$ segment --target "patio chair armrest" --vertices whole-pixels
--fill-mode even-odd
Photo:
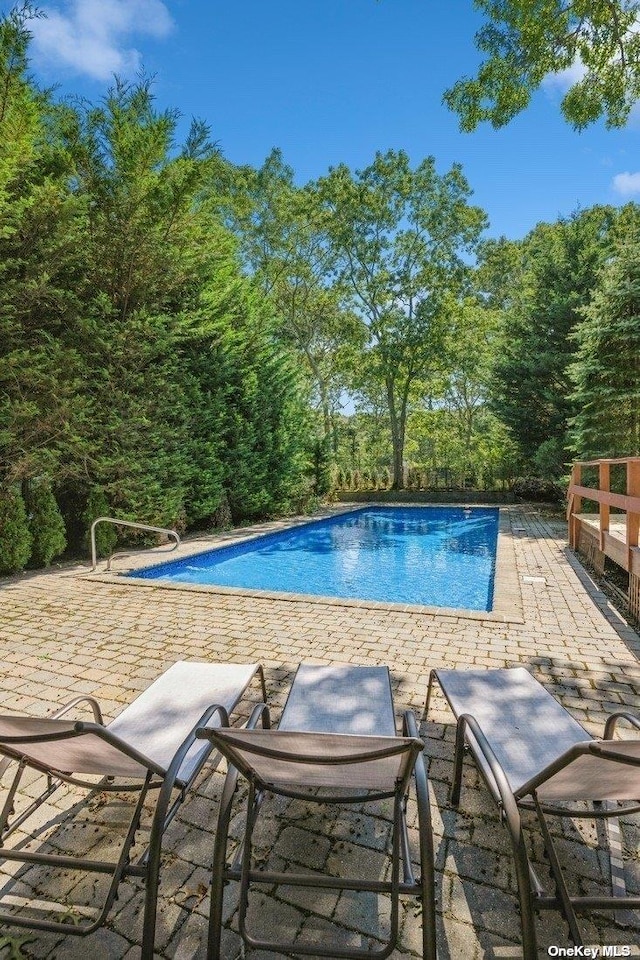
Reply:
[[[97,700],[93,697],[87,695],[83,695],[75,698],[60,708],[49,715],[49,719],[60,719],[76,706],[81,703],[88,703],[92,710],[95,722],[100,725],[104,726],[103,718],[100,706]]]
[[[416,755],[414,766],[414,776],[418,798],[418,803],[426,806],[427,816],[430,817],[429,810],[429,805],[426,768],[424,753],[421,752]],[[415,716],[413,712],[409,710],[404,712],[403,717],[403,735],[418,740],[424,744],[424,740],[419,735]]]
[[[472,733],[475,746],[467,741],[472,752],[476,754],[476,762],[486,782],[490,785],[487,775],[487,767],[498,794],[497,799],[502,807],[510,829],[514,836],[520,832],[520,817],[516,799],[510,786],[505,773],[482,729],[473,715],[467,714],[461,714],[457,722],[457,750],[467,729]],[[478,763],[478,750],[484,763]]]
[[[263,729],[271,729],[271,720],[269,707],[265,701],[256,705],[252,711],[250,717],[245,726],[245,729],[255,729],[257,726],[259,721],[262,721],[262,725]]]
[[[612,739],[616,729],[618,720],[623,719],[640,731],[640,719],[632,714],[625,711],[619,711],[609,716],[606,722],[604,730],[603,739],[608,740]]]
[[[167,771],[161,791],[170,791],[178,778],[179,771],[187,754],[197,739],[206,739],[207,725],[216,713],[220,716],[220,726],[229,727],[229,717],[227,709],[222,705],[216,704],[209,707],[203,714],[185,738],[175,753]],[[191,781],[212,750],[208,750],[189,779]],[[205,736],[201,736],[204,732]]]
[[[254,729],[258,726],[258,722],[262,719],[262,727],[270,730],[271,724],[269,706],[265,703],[259,703],[253,709],[249,719],[243,729]],[[211,739],[211,734],[216,728],[209,728],[200,722],[195,732],[196,739]],[[221,726],[230,727],[228,716],[226,716],[226,722],[222,722]],[[224,710],[223,707],[218,709]]]
[[[124,755],[137,762],[140,766],[157,775],[164,778],[167,771],[128,743],[112,732],[109,728],[96,723],[83,721],[76,721],[73,728],[73,735],[92,734],[107,742],[118,750]]]
[[[424,740],[419,734],[415,715],[411,709],[403,712],[403,735],[421,740]]]

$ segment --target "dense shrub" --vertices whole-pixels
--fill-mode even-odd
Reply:
[[[64,521],[48,480],[44,479],[35,479],[26,484],[24,497],[28,516],[28,524],[32,540],[30,567],[48,566],[53,558],[60,555],[64,550],[67,544]]]
[[[27,513],[24,501],[17,489],[10,487],[0,488],[0,575],[20,571],[26,564],[31,554],[32,538],[29,528]]]
[[[533,460],[535,469],[543,476],[556,480],[564,475],[566,471],[566,465],[567,455],[562,442],[556,438],[552,438],[543,442],[539,447],[534,456]]]
[[[517,501],[526,501],[556,503],[562,503],[566,497],[566,489],[560,484],[552,480],[534,477],[523,477],[513,481],[511,489]]]
[[[83,519],[86,529],[86,543],[90,549],[90,529],[93,522],[99,517],[112,515],[103,491],[95,487],[89,494],[83,515]],[[115,526],[109,524],[99,524],[96,529],[96,546],[98,556],[106,556],[113,552],[118,539]]]
[[[330,438],[326,437],[322,438],[316,438],[313,447],[313,469],[314,491],[317,496],[322,497],[326,496],[331,493],[333,488],[332,467],[332,454],[330,442]]]

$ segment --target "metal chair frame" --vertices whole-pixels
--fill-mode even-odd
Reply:
[[[621,816],[640,812],[640,802],[613,807],[606,801],[592,801],[592,809],[586,809],[541,802],[536,791],[552,776],[582,755],[590,753],[633,766],[640,766],[640,758],[623,758],[608,751],[601,740],[576,745],[547,767],[541,775],[530,780],[514,792],[487,738],[475,717],[469,714],[461,714],[457,718],[453,776],[449,801],[457,808],[460,803],[464,755],[470,753],[500,812],[501,819],[507,829],[514,858],[520,910],[523,953],[524,960],[538,960],[535,914],[542,910],[557,910],[563,915],[569,927],[570,936],[577,948],[584,946],[576,914],[590,910],[620,911],[623,906],[632,909],[640,909],[640,896],[627,896],[625,891],[621,851],[616,833],[609,827],[609,844],[611,860],[612,880],[616,887],[613,896],[573,896],[569,892],[546,817],[604,820],[609,825]],[[521,814],[523,810],[532,811],[536,814],[556,891],[554,896],[548,893],[530,861]],[[618,712],[608,718],[604,730],[603,741],[612,740],[619,720],[624,719],[640,731],[640,720],[625,712]],[[424,712],[427,716],[434,679],[439,681],[438,670],[431,670]]]
[[[224,888],[229,881],[239,881],[239,925],[242,938],[248,946],[261,950],[340,959],[363,960],[388,957],[396,946],[399,923],[399,896],[414,895],[421,899],[423,910],[423,956],[428,960],[436,960],[436,925],[434,883],[434,858],[427,778],[415,718],[411,712],[406,712],[403,721],[403,736],[413,738],[413,742],[401,748],[411,752],[412,761],[405,777],[398,781],[393,792],[367,791],[353,795],[323,793],[319,796],[309,792],[283,788],[262,782],[249,767],[240,770],[230,763],[221,800],[213,854],[211,900],[207,960],[220,960],[223,900]],[[392,797],[394,803],[391,880],[387,881],[327,877],[289,872],[258,870],[251,865],[251,845],[254,828],[263,802],[267,793],[321,803],[340,804],[362,803]],[[305,887],[391,894],[391,918],[389,938],[382,948],[370,950],[345,949],[335,946],[325,948],[318,944],[268,941],[252,935],[247,926],[249,888],[252,883],[294,885]],[[240,773],[249,781],[249,790],[243,840],[232,862],[227,862],[228,835],[234,798]],[[405,813],[411,779],[415,784],[418,812],[421,875],[417,879],[412,870]],[[356,763],[377,757],[370,753],[323,759],[301,756],[294,759],[301,763]],[[265,729],[271,728],[270,714],[266,703],[256,707],[246,729],[255,728],[260,721]],[[251,752],[264,757],[283,758],[279,750],[252,745]],[[224,755],[226,746],[216,736],[216,731],[210,730],[197,734],[210,738]],[[393,750],[379,751],[377,758],[400,752],[395,744]],[[403,876],[400,880],[400,858],[403,864]]]
[[[90,704],[95,722],[77,721],[71,731],[49,735],[2,737],[2,751],[5,755],[0,764],[0,780],[10,763],[16,760],[18,767],[0,813],[0,860],[111,875],[111,880],[101,907],[97,907],[97,916],[89,922],[70,923],[0,911],[0,923],[37,930],[76,936],[87,936],[103,925],[116,898],[120,882],[128,876],[140,877],[145,884],[145,900],[142,937],[141,960],[153,960],[163,835],[187,796],[187,792],[214,750],[214,742],[201,754],[187,781],[180,779],[179,772],[185,758],[197,739],[195,730],[203,730],[216,716],[221,726],[229,727],[229,715],[225,706],[214,704],[206,710],[176,751],[168,768],[164,770],[104,727],[99,704],[93,697],[77,697],[50,715],[48,719],[60,719],[81,703]],[[139,793],[117,860],[108,862],[87,858],[26,851],[5,846],[5,842],[63,784],[84,788],[93,793]],[[51,769],[31,759],[27,761],[19,750],[11,750],[12,740],[22,744],[74,738],[89,733],[93,734],[109,743],[148,770],[142,784],[120,783],[110,776],[91,782],[61,771]],[[46,787],[22,812],[15,816],[14,801],[22,777],[27,768],[35,769],[46,777]],[[159,791],[152,818],[148,845],[135,862],[131,862],[130,855],[140,825],[144,803],[149,791]],[[260,679],[262,696],[266,695],[263,668],[258,665],[255,675]],[[219,753],[215,759],[216,766],[220,759]]]

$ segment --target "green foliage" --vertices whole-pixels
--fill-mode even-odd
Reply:
[[[0,486],[0,574],[4,574],[18,572],[24,568],[31,554],[32,538],[29,528],[27,513],[24,501],[21,495],[14,486]]]
[[[89,493],[82,516],[83,526],[87,533],[86,542],[88,548],[90,544],[89,534],[92,523],[100,517],[109,517],[113,515],[103,490],[95,487]],[[113,552],[118,542],[118,535],[114,525],[106,524],[98,524],[95,530],[95,537],[97,556],[102,557],[107,556]]]
[[[6,954],[7,960],[27,960],[27,954],[23,952],[23,947],[27,944],[32,943],[34,938],[30,935],[26,936],[16,936],[4,935],[0,937],[0,952],[7,947],[8,953]]]
[[[35,478],[24,484],[24,498],[28,516],[28,524],[32,539],[30,565],[35,567],[48,566],[52,559],[63,552],[67,544],[64,521],[48,480],[44,478]]]
[[[320,411],[325,436],[331,433],[350,361],[362,346],[366,336],[362,320],[349,308],[347,287],[337,275],[337,255],[327,238],[327,217],[313,186],[295,187],[293,170],[285,164],[280,151],[274,148],[260,169],[240,168],[230,180],[226,179],[222,196],[216,199],[227,221],[237,235],[242,256],[264,295],[272,302],[276,318],[275,328],[282,341],[297,352],[310,383],[312,404]]]
[[[537,473],[541,476],[556,480],[563,476],[567,471],[567,466],[566,451],[563,443],[557,438],[552,438],[543,442],[538,448],[534,456],[533,461]]]
[[[418,385],[438,374],[445,364],[445,334],[449,302],[463,290],[467,272],[463,255],[473,252],[486,219],[482,210],[467,203],[471,192],[458,164],[445,174],[438,175],[433,157],[426,158],[413,169],[404,150],[377,153],[371,165],[353,174],[343,163],[318,181],[317,190],[327,217],[327,230],[340,266],[343,281],[352,290],[355,306],[368,326],[368,347],[358,358],[353,385],[369,406],[382,394],[386,404],[393,449],[394,487],[403,487],[403,455],[409,398]]]
[[[514,480],[511,485],[511,489],[517,501],[526,502],[541,502],[562,504],[566,501],[566,487],[549,479],[543,479],[536,477],[525,477]]]
[[[84,281],[84,249],[81,238],[84,209],[68,191],[69,160],[53,127],[54,109],[48,99],[36,89],[27,74],[28,8],[22,14],[15,12],[0,19],[0,480],[10,483],[45,473],[51,476],[66,470],[77,424],[84,408],[79,359],[75,333]]]
[[[306,398],[288,347],[277,339],[270,308],[240,271],[235,240],[221,223],[211,185],[226,169],[204,126],[194,121],[182,146],[176,145],[177,112],[157,110],[148,80],[130,85],[117,81],[99,105],[62,106],[41,93],[27,74],[29,9],[0,19],[0,481],[6,488],[19,481],[34,498],[34,563],[46,563],[62,548],[60,518],[37,478],[48,476],[59,493],[73,550],[85,541],[91,521],[100,513],[180,529],[217,523],[232,509],[235,520],[266,515],[301,503],[306,495],[307,443]],[[98,530],[100,552],[109,552],[116,543],[113,527]]]
[[[599,269],[611,248],[611,236],[625,220],[634,221],[628,207],[618,213],[610,207],[595,207],[553,224],[540,224],[521,242],[515,245],[520,263],[509,271],[501,293],[494,283],[492,290],[493,302],[502,307],[501,329],[495,343],[493,373],[490,388],[490,403],[493,411],[507,427],[531,470],[540,447],[546,445],[540,455],[544,457],[550,441],[556,447],[558,463],[568,459],[568,422],[577,410],[568,369],[577,347],[571,335],[581,317],[581,309],[587,304],[598,281]]]
[[[550,74],[573,70],[576,77],[562,101],[562,111],[567,121],[578,131],[604,116],[608,127],[622,127],[627,122],[631,108],[640,97],[640,36],[637,29],[640,5],[637,0],[478,0],[474,3],[488,18],[476,36],[476,46],[488,57],[481,64],[475,78],[463,78],[444,94],[448,106],[459,114],[461,129],[469,131],[488,120],[496,129],[506,124],[528,106],[532,94]]]
[[[575,339],[578,347],[575,363],[570,367],[575,386],[573,397],[578,410],[572,422],[573,448],[580,458],[640,456],[640,242],[636,240],[620,246],[603,269],[601,282],[590,303],[583,311],[583,318],[575,330]]]
[[[321,438],[317,437],[313,445],[313,469],[314,491],[317,496],[322,497],[326,496],[331,493],[333,488],[332,467],[332,453],[330,437],[325,436]]]

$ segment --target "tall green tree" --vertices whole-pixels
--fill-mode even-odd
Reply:
[[[444,392],[445,405],[452,415],[454,430],[458,436],[462,450],[463,473],[475,473],[479,421],[484,418],[486,424],[492,362],[496,353],[499,313],[469,297],[460,302],[452,313],[452,324],[449,334],[451,370],[447,377]]]
[[[413,168],[405,151],[378,152],[370,166],[354,173],[342,164],[318,181],[317,190],[327,213],[330,239],[339,258],[342,279],[349,287],[353,301],[368,329],[368,343],[360,365],[361,383],[374,381],[384,386],[393,448],[393,487],[403,487],[404,442],[410,397],[417,383],[434,375],[443,365],[448,303],[463,290],[467,273],[465,258],[474,250],[486,221],[483,211],[467,203],[471,192],[458,164],[442,176],[436,171],[434,158],[427,158]]]
[[[185,331],[182,315],[196,308],[203,280],[216,267],[216,237],[206,236],[210,220],[195,201],[217,155],[204,127],[194,122],[182,148],[175,149],[176,112],[157,110],[150,84],[144,80],[130,86],[117,80],[100,105],[69,112],[61,119],[68,151],[74,162],[73,193],[87,208],[87,230],[84,238],[88,286],[81,326],[78,331],[85,367],[84,394],[90,406],[79,435],[75,476],[71,485],[72,499],[95,486],[102,490],[112,510],[125,517],[166,525],[185,522],[185,502],[191,470],[187,397],[188,374],[180,365],[180,350]]]
[[[345,382],[345,363],[363,344],[364,332],[361,320],[350,310],[345,286],[337,276],[336,252],[327,239],[326,216],[312,187],[296,187],[293,169],[285,163],[280,150],[274,148],[260,168],[239,167],[234,176],[224,175],[218,198],[227,221],[238,237],[242,257],[263,293],[269,298],[279,319],[277,326],[279,337],[299,353],[312,385],[312,401],[319,409],[325,438],[332,434]]]
[[[577,411],[572,421],[572,448],[580,458],[640,456],[640,237],[621,245],[603,268],[601,281],[575,330],[574,337],[577,344],[577,354],[569,370],[576,387],[572,396]]]
[[[529,469],[535,469],[535,460],[540,448],[546,465],[553,461],[555,474],[562,473],[564,461],[568,458],[568,422],[576,411],[568,369],[577,347],[571,336],[596,285],[600,266],[611,248],[611,236],[619,216],[613,208],[594,207],[552,224],[540,224],[522,241],[518,243],[501,293],[498,284],[494,283],[491,302],[502,307],[502,321],[491,382],[490,401],[493,411],[507,427]],[[498,262],[495,246],[488,247],[491,263],[490,284]]]
[[[87,387],[94,408],[84,434],[89,446],[87,473],[121,515],[146,519],[161,524],[191,525],[210,521],[226,497],[236,519],[276,511],[287,501],[283,489],[301,481],[301,466],[294,450],[289,464],[273,449],[292,436],[287,417],[294,414],[295,401],[283,402],[282,391],[297,398],[297,382],[282,349],[273,347],[274,329],[258,306],[249,281],[241,275],[235,241],[221,223],[208,187],[223,164],[203,125],[194,122],[181,150],[173,143],[178,117],[174,111],[157,111],[149,82],[132,85],[117,82],[99,107],[87,109],[76,126],[69,117],[69,148],[76,160],[76,192],[88,200],[90,229],[88,243],[92,288],[97,292],[88,305],[89,338],[85,352],[92,372]],[[295,434],[295,441],[301,449],[306,437]]]
[[[194,122],[182,145],[175,141],[178,113],[158,110],[148,81],[127,84],[117,80],[99,105],[62,106],[40,91],[28,77],[29,7],[0,19],[0,500],[7,518],[0,537],[13,545],[8,569],[50,561],[68,539],[77,548],[97,511],[164,525],[201,526],[233,514],[236,519],[265,515],[300,505],[309,489],[307,453],[310,445],[304,395],[290,351],[278,336],[271,306],[242,272],[235,238],[222,223],[209,185],[227,169],[202,123]]]
[[[464,77],[444,94],[445,103],[459,114],[461,129],[469,131],[488,120],[495,128],[506,124],[529,105],[532,94],[549,74],[567,71],[572,82],[561,104],[563,115],[574,128],[581,129],[603,117],[608,127],[621,127],[627,122],[631,108],[640,97],[640,35],[637,27],[640,10],[639,0],[474,0],[474,4],[487,18],[476,35],[476,46],[486,56],[474,78]]]
[[[82,379],[80,357],[74,335],[86,283],[84,249],[80,241],[86,220],[83,204],[69,194],[66,183],[71,170],[68,157],[55,130],[55,107],[28,75],[29,7],[0,18],[0,483],[12,483],[65,469],[84,402],[79,390]]]

